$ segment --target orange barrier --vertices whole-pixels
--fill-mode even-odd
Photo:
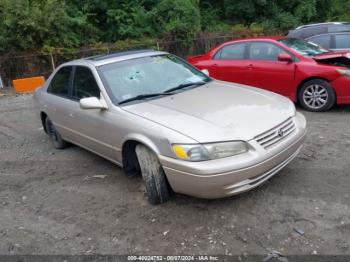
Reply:
[[[19,79],[13,80],[13,86],[17,94],[18,93],[26,93],[35,91],[36,88],[44,84],[45,82],[45,81],[44,77],[40,76],[41,77],[35,77]]]

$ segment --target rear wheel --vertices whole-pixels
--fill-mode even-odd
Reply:
[[[321,79],[313,79],[303,84],[298,95],[298,99],[300,103],[306,110],[316,112],[320,112],[329,110],[335,103],[336,99],[335,93],[329,82]]]
[[[170,196],[170,189],[163,169],[157,157],[151,150],[146,147],[142,145],[136,145],[136,153],[140,167],[146,190],[147,195],[148,197],[148,201],[153,205],[166,202]]]
[[[63,140],[61,136],[51,121],[47,116],[45,120],[45,125],[47,133],[50,137],[53,144],[56,149],[64,149],[69,144],[64,140]]]

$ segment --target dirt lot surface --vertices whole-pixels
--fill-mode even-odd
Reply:
[[[272,249],[287,254],[350,254],[350,107],[338,107],[327,113],[314,113],[304,112],[308,121],[309,131],[305,146],[297,158],[267,183],[257,189],[239,196],[216,200],[203,200],[180,195],[176,195],[166,204],[154,206],[148,204],[142,191],[142,181],[140,177],[127,178],[121,169],[108,161],[76,146],[60,151],[54,149],[41,127],[39,119],[34,115],[31,95],[0,97],[0,254],[178,254],[268,254]]]

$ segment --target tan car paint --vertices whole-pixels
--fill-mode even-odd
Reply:
[[[101,94],[100,101],[107,109],[82,109],[78,101],[72,100],[47,93],[47,86],[53,76],[48,79],[46,84],[35,92],[34,98],[37,103],[39,112],[45,112],[50,118],[64,139],[85,148],[122,166],[122,153],[123,145],[128,141],[136,141],[147,146],[156,153],[164,169],[173,191],[196,196],[212,198],[217,197],[222,197],[246,191],[262,183],[291,161],[299,151],[305,136],[306,128],[305,118],[299,113],[296,114],[294,104],[287,99],[276,94],[251,87],[214,80],[206,85],[166,97],[154,99],[149,101],[118,106],[112,103],[96,70],[96,66],[144,56],[166,54],[162,52],[147,52],[140,54],[115,58],[104,61],[92,62],[88,60],[79,60],[70,62],[61,66],[77,65],[89,67],[93,73],[100,88]],[[177,159],[171,147],[172,143],[188,144],[223,141],[242,140],[248,143],[249,151],[243,154],[220,159],[198,162],[190,162]],[[288,118],[292,118],[296,128],[294,132],[270,149],[265,149],[255,141],[254,137],[276,126]],[[242,187],[238,190],[228,190],[227,187],[236,187],[236,183],[268,174],[253,186]]]

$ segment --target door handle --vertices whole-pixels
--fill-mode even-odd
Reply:
[[[252,69],[253,68],[253,64],[249,64],[249,65],[245,67],[248,69]]]
[[[69,117],[74,118],[74,114],[73,113],[69,113]]]

